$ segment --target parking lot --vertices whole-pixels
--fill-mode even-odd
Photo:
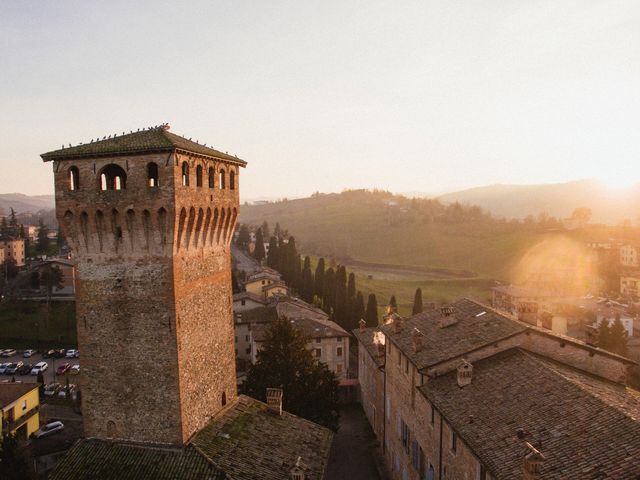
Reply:
[[[0,364],[5,363],[16,363],[21,362],[33,365],[42,361],[47,362],[48,366],[47,370],[43,373],[44,379],[46,384],[56,381],[62,384],[66,383],[66,378],[67,374],[63,375],[56,375],[56,369],[61,365],[68,362],[71,366],[76,365],[80,365],[80,358],[43,358],[41,352],[36,353],[29,358],[23,358],[23,351],[18,350],[16,354],[9,357],[0,357]],[[33,383],[37,383],[37,376],[29,374],[23,375],[17,374],[0,374],[0,381],[10,381],[14,376],[16,382]],[[78,375],[68,374],[70,384],[76,384]]]

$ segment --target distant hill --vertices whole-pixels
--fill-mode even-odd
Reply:
[[[12,207],[18,214],[36,213],[42,210],[52,210],[55,206],[54,195],[44,195],[30,196],[18,193],[12,193],[8,194],[0,194],[0,215],[8,215]]]
[[[479,206],[497,216],[508,218],[523,218],[529,215],[537,215],[544,212],[555,217],[568,218],[576,207],[590,207],[593,213],[593,222],[612,224],[617,224],[627,219],[637,222],[640,217],[640,184],[626,189],[616,190],[610,189],[598,182],[589,180],[557,184],[535,185],[494,185],[469,189],[442,195],[437,199],[447,203],[456,202]]]

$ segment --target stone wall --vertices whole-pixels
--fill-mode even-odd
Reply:
[[[83,369],[80,380],[86,436],[102,438],[118,438],[165,443],[183,443],[228,401],[236,397],[229,245],[238,213],[238,166],[201,157],[168,153],[110,157],[54,162],[57,218],[72,249],[77,268],[77,295],[78,341],[83,360]],[[110,165],[116,165],[126,176],[122,190],[101,190],[100,173]],[[159,180],[150,186],[147,167],[152,161],[157,167]],[[182,163],[189,165],[189,186],[182,186]],[[70,167],[77,168],[78,185],[72,191],[70,184]],[[221,189],[219,172],[225,169],[226,189]],[[234,190],[229,188],[229,173],[233,169],[235,176]],[[210,167],[216,179],[210,189],[208,177]],[[198,170],[202,172],[200,187],[197,176]]]

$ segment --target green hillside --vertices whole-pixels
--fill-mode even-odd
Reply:
[[[318,194],[309,198],[252,206],[242,206],[240,222],[259,226],[265,219],[273,229],[276,223],[295,237],[299,250],[305,254],[325,257],[346,265],[359,276],[359,285],[362,290],[378,293],[382,302],[388,294],[397,293],[399,302],[410,305],[415,289],[420,286],[431,301],[449,300],[462,295],[487,297],[494,280],[509,282],[514,268],[527,251],[543,240],[562,234],[557,225],[524,225],[519,223],[495,220],[477,207],[447,206],[433,200],[410,199],[385,192],[350,191],[339,194]]]

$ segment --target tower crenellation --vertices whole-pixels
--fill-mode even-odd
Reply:
[[[78,342],[84,359],[81,380],[86,436],[166,443],[183,443],[236,394],[230,267],[230,245],[239,210],[239,170],[246,162],[172,134],[163,126],[44,154],[42,159],[53,162],[57,218],[73,253],[77,272],[77,300]]]

